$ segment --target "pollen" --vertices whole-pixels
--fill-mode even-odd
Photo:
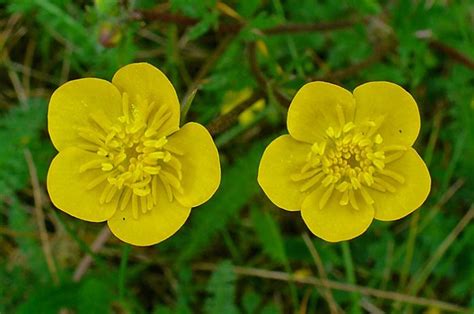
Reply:
[[[184,154],[176,148],[171,146],[167,138],[170,132],[166,127],[166,123],[171,116],[171,112],[166,104],[159,105],[136,96],[133,103],[127,93],[122,93],[122,115],[115,120],[111,120],[104,114],[90,114],[91,125],[87,128],[78,128],[77,133],[82,140],[80,147],[96,154],[97,158],[80,165],[79,172],[83,173],[92,170],[100,170],[103,174],[96,177],[88,184],[87,189],[101,189],[100,204],[104,204],[116,201],[120,210],[131,207],[134,219],[138,219],[139,213],[145,213],[153,209],[157,203],[159,193],[164,193],[171,203],[177,194],[183,194],[183,190],[181,185],[182,173],[180,158]]]
[[[323,209],[331,198],[335,197],[341,206],[349,206],[358,211],[362,205],[372,207],[374,201],[371,195],[373,190],[384,192],[396,193],[397,185],[404,183],[405,178],[395,171],[386,169],[386,165],[400,158],[407,147],[392,145],[385,147],[383,137],[377,131],[384,117],[371,121],[366,121],[357,125],[352,122],[346,122],[343,110],[338,110],[338,124],[328,127],[325,131],[323,140],[313,143],[304,163],[299,172],[293,174],[290,179],[300,184],[300,192],[310,192],[318,188],[323,190],[319,201],[319,207]]]

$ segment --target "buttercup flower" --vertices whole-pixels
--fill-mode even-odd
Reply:
[[[431,181],[427,167],[412,146],[418,135],[420,127],[420,118],[416,102],[411,95],[398,85],[387,82],[370,82],[357,87],[353,93],[335,85],[324,82],[313,82],[305,85],[298,91],[289,108],[287,122],[289,135],[282,135],[269,144],[262,157],[258,175],[258,182],[266,194],[275,205],[290,211],[301,211],[302,218],[313,233],[324,240],[332,242],[347,240],[362,234],[374,219],[389,221],[402,218],[421,206],[429,194]]]
[[[147,63],[137,63],[125,66],[117,71],[111,83],[101,79],[87,78],[70,81],[59,87],[51,97],[48,115],[48,127],[52,142],[59,152],[52,162],[48,173],[47,184],[50,197],[55,206],[74,217],[93,222],[107,221],[110,229],[119,239],[132,244],[142,246],[155,244],[171,236],[183,225],[190,213],[190,209],[207,201],[215,192],[220,182],[220,169],[218,152],[208,131],[200,124],[188,123],[179,129],[180,107],[176,93],[171,83],[161,71]]]

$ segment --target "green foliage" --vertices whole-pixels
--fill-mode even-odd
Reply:
[[[212,239],[230,223],[239,213],[251,197],[255,195],[257,191],[257,184],[255,179],[257,174],[258,161],[263,151],[265,144],[269,142],[267,140],[257,142],[251,146],[246,154],[241,156],[230,168],[223,171],[222,176],[221,183],[218,191],[210,201],[193,211],[189,222],[190,226],[186,235],[175,240],[178,241],[186,239],[186,243],[178,243],[174,245],[180,247],[180,252],[178,256],[178,262],[185,262],[201,252],[210,244]]]
[[[264,252],[275,262],[284,264],[288,263],[288,261],[281,233],[276,222],[272,216],[268,213],[259,209],[254,208],[251,212],[251,216],[252,220],[257,236],[261,243]]]
[[[39,314],[56,313],[65,307],[73,309],[82,314],[91,313],[102,313],[107,312],[114,297],[111,293],[110,287],[99,278],[87,278],[79,283],[65,283],[60,286],[51,286],[47,285],[39,287],[35,291],[28,299],[27,301],[20,306],[17,312],[19,314],[37,313]]]
[[[0,173],[0,199],[7,196],[11,196],[15,191],[25,188],[29,182],[29,174],[27,165],[24,154],[25,150],[30,150],[31,152],[40,177],[44,179],[49,162],[49,160],[53,153],[52,147],[49,141],[41,135],[46,123],[46,115],[47,107],[44,99],[32,99],[25,107],[16,107],[0,117],[0,142],[2,146],[2,150],[0,156],[0,167],[2,170]]]
[[[205,303],[205,313],[210,314],[215,314],[226,313],[233,314],[238,313],[238,311],[233,300],[235,299],[235,281],[236,279],[231,262],[227,261],[219,264],[216,269],[212,274],[207,284],[206,290],[209,296]]]

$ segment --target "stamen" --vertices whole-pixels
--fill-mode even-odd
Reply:
[[[94,121],[96,125],[102,129],[104,131],[105,131],[109,130],[112,126],[112,124],[108,118],[104,113],[103,111],[97,111],[89,114],[89,117]]]
[[[381,148],[381,149],[383,152],[398,151],[406,151],[407,149],[407,147],[406,146],[398,145],[389,145]]]
[[[178,156],[182,156],[185,154],[182,151],[177,148],[173,146],[168,142],[164,148],[171,153]]]
[[[329,127],[326,131],[326,133],[330,138],[334,138],[335,136],[335,131],[333,127]]]
[[[105,201],[105,203],[110,203],[110,202],[114,197],[116,193],[118,190],[115,186],[111,185],[112,187],[107,194]]]
[[[146,209],[149,211],[153,208],[154,204],[153,198],[151,194],[150,194],[146,197],[147,203]]]
[[[110,163],[102,163],[101,165],[101,169],[104,171],[111,171],[113,169],[113,165]]]
[[[79,173],[83,173],[88,170],[101,168],[103,161],[103,159],[97,159],[88,162],[80,166],[79,171]]]
[[[90,182],[86,187],[86,190],[90,190],[94,188],[100,184],[107,180],[107,178],[110,174],[108,173],[106,173],[102,175],[97,177],[91,181]]]
[[[362,187],[360,188],[361,194],[365,202],[370,205],[374,203],[374,201],[371,197],[367,191],[364,187]]]
[[[123,195],[121,201],[120,206],[120,210],[123,211],[128,205],[132,196],[132,190],[128,188],[126,188],[122,194]]]
[[[99,146],[103,146],[104,144],[104,142],[94,133],[88,133],[79,131],[77,134],[84,139],[90,142]]]
[[[396,192],[396,188],[392,185],[386,181],[378,177],[374,177],[375,184],[376,183],[377,183],[387,190],[392,193]]]
[[[345,124],[343,128],[343,132],[346,133],[347,133],[356,127],[356,126],[353,122],[349,122]]]
[[[380,192],[385,192],[387,191],[383,186],[379,184],[374,182],[374,184],[373,182],[370,186],[370,188],[372,188]]]
[[[138,196],[135,194],[133,194],[132,197],[132,214],[134,219],[138,219],[138,210],[139,212],[138,205]]]
[[[154,176],[152,182],[152,190],[151,188],[153,200],[155,204],[158,202],[158,177],[156,176]]]
[[[164,178],[163,179],[167,181],[169,184],[169,185],[182,193],[183,190],[182,189],[179,179],[177,178],[172,174],[166,171],[163,171],[162,174]]]
[[[353,189],[349,190],[349,202],[354,209],[358,210],[360,209],[358,205],[357,200],[356,200],[354,191],[352,190]]]
[[[323,209],[329,200],[333,192],[334,188],[334,184],[331,184],[326,190],[322,196],[319,203],[320,209]]]
[[[79,148],[86,151],[92,152],[96,152],[97,150],[97,146],[95,145],[90,144],[86,143],[78,143],[77,146]]]
[[[173,194],[171,190],[171,188],[167,181],[166,182],[162,176],[158,176],[164,187],[168,198],[169,202],[172,202],[173,200]]]
[[[374,140],[376,144],[381,144],[383,141],[383,139],[381,135],[379,134],[376,135]]]
[[[342,196],[340,200],[339,204],[343,206],[347,205],[349,202],[349,190],[345,190],[344,192],[343,190]]]
[[[290,178],[292,179],[290,180],[297,182],[302,181],[308,179],[312,177],[318,173],[321,172],[322,168],[318,168],[304,173],[300,173],[292,174]]]
[[[105,203],[107,198],[107,196],[110,192],[114,186],[109,184],[107,184],[104,188],[102,192],[100,197],[99,202],[101,205]]]
[[[172,157],[167,163],[167,165],[174,169],[178,176],[178,179],[181,180],[182,178],[182,167],[181,163],[176,157]]]
[[[393,155],[386,156],[384,161],[387,165],[388,164],[397,160],[403,156],[405,152],[403,151],[398,151],[392,154]]]
[[[345,124],[345,120],[344,113],[340,104],[337,104],[336,106],[336,110],[339,123],[341,127],[342,128],[343,128]]]
[[[122,109],[124,116],[124,122],[128,124],[130,121],[129,102],[129,98],[127,93],[123,93],[122,98]]]
[[[147,211],[147,199],[146,197],[142,197],[140,198],[141,204],[141,211],[144,215]]]
[[[324,173],[320,172],[322,173],[320,173],[316,175],[308,181],[303,185],[301,186],[300,190],[301,192],[305,192],[311,188],[317,183],[319,182],[324,175]]]
[[[405,178],[401,175],[391,170],[387,169],[383,169],[378,172],[380,173],[391,178],[396,181],[402,184],[405,182]]]

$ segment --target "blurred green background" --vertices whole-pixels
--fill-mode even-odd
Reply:
[[[474,1],[359,0],[330,1],[290,0],[203,1],[175,0],[166,2],[144,1],[0,0],[0,313],[384,313],[434,313],[474,311],[474,227],[471,222],[474,215]],[[129,247],[108,234],[103,225],[77,220],[52,207],[44,187],[48,166],[55,152],[48,138],[46,118],[48,100],[54,89],[67,80],[90,76],[110,79],[117,68],[135,61],[148,61],[161,69],[172,81],[182,102],[194,98],[186,119],[206,124],[220,149],[223,174],[222,185],[211,201],[193,210],[189,220],[174,237],[151,248]],[[404,86],[417,99],[422,117],[422,131],[415,145],[429,167],[433,181],[430,197],[418,211],[397,222],[374,222],[365,234],[347,243],[330,244],[311,235],[298,214],[276,209],[256,184],[257,167],[264,148],[275,136],[284,133],[287,105],[299,87],[311,80],[325,80],[351,89],[367,81],[388,80]]]

